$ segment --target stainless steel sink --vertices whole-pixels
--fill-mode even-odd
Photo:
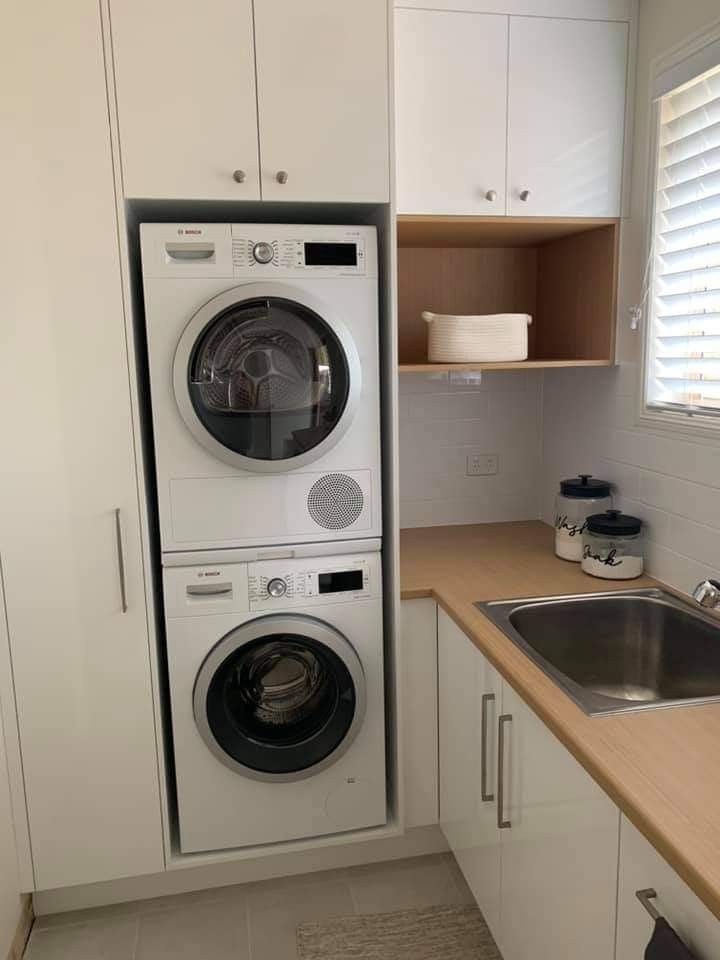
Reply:
[[[581,595],[546,597],[476,604],[512,641],[589,715],[596,715],[720,700],[720,619],[660,589],[640,589]]]

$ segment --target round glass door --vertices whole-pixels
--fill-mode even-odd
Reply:
[[[364,686],[362,668],[352,647],[337,633],[325,625],[302,619],[275,617],[256,621],[226,636],[204,662],[195,684],[194,703],[196,723],[206,743],[223,763],[258,779],[300,779],[325,767],[345,751],[355,735],[364,710]]]
[[[261,296],[246,296],[253,291],[241,288],[214,299],[199,312],[184,333],[176,355],[175,386],[181,413],[196,437],[220,455],[251,469],[271,470],[294,468],[317,457],[342,434],[341,423],[349,421],[349,402],[353,393],[353,366],[358,367],[352,346],[342,342],[338,333],[313,307],[277,293]]]

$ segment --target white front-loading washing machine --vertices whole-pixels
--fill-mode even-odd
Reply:
[[[141,224],[140,237],[162,552],[377,537],[381,531],[381,509],[377,250],[375,228],[307,225],[209,224]]]
[[[294,548],[292,558],[164,567],[169,685],[181,853],[220,850],[359,830],[386,823],[386,785],[381,566],[377,541],[359,542],[355,553],[332,553],[349,547],[332,544]]]

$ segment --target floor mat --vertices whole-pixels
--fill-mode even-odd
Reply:
[[[481,913],[476,906],[438,906],[428,908],[407,910],[390,913],[337,918],[324,921],[302,923],[297,930],[297,947],[300,960],[436,960],[441,957],[445,960],[503,960]]]

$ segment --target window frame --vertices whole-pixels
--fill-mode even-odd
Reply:
[[[660,99],[654,93],[659,77],[691,59],[706,47],[720,42],[720,18],[709,26],[653,60],[650,68],[647,96],[651,106],[649,120],[648,153],[646,160],[646,192],[645,201],[646,221],[644,236],[642,265],[648,264],[647,287],[643,286],[642,295],[647,291],[647,298],[638,331],[642,338],[639,368],[638,410],[637,421],[640,426],[696,440],[705,438],[720,443],[720,410],[718,415],[692,411],[688,408],[677,409],[649,405],[648,400],[648,370],[653,326],[651,319],[655,283],[656,261],[654,250],[657,209],[656,203],[659,172]]]

